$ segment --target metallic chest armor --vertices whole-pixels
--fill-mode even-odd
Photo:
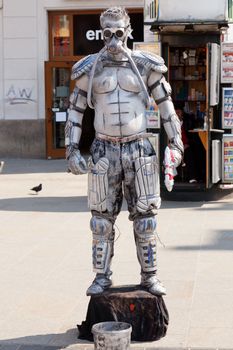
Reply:
[[[111,136],[127,136],[146,131],[146,120],[144,115],[145,105],[140,84],[136,75],[129,67],[111,67],[107,66],[93,78],[92,100],[95,108],[95,116],[94,125],[96,131]]]

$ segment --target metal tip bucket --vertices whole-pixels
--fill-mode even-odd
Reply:
[[[132,327],[130,324],[122,322],[103,322],[95,324],[92,328],[92,332],[94,337],[94,346],[95,344],[94,350],[128,350],[130,347],[130,342]]]

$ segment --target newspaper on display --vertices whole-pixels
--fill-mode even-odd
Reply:
[[[233,43],[227,42],[223,42],[221,46],[221,83],[233,83]]]

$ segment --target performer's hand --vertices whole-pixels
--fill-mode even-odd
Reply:
[[[73,149],[71,150],[67,148],[68,169],[68,172],[73,172],[71,173],[77,175],[82,174],[86,174],[87,172],[87,165],[85,160],[81,155],[79,150],[77,149]]]

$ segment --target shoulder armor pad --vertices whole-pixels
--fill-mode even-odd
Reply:
[[[97,56],[97,54],[92,54],[83,58],[76,63],[74,65],[72,68],[71,79],[74,80],[78,78],[82,75],[86,73],[87,74],[90,72],[94,62]]]
[[[136,64],[141,65],[143,66],[149,70],[153,70],[160,73],[165,73],[167,72],[167,68],[165,64],[164,65],[164,60],[161,56],[157,55],[142,51],[136,50],[134,51],[132,51],[132,57],[134,60]]]

